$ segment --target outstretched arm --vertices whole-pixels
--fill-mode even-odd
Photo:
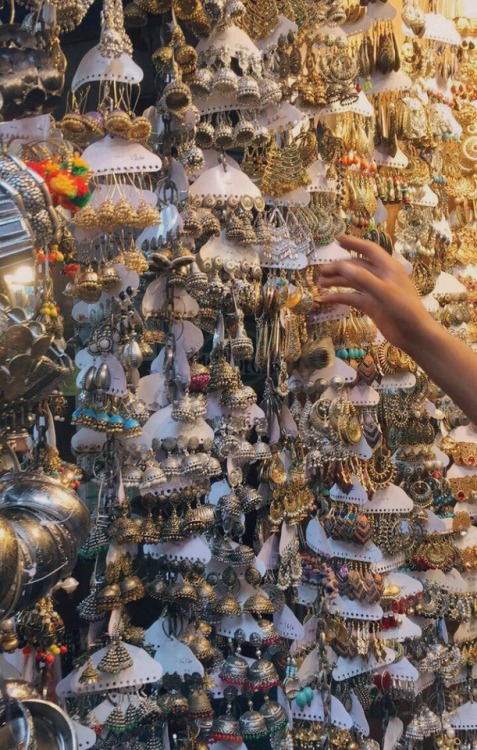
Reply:
[[[321,267],[320,283],[323,288],[340,287],[346,290],[325,294],[324,302],[349,305],[363,311],[371,317],[387,340],[406,351],[444,392],[449,395],[471,420],[477,424],[477,355],[461,341],[451,335],[429,315],[422,304],[404,267],[377,245],[371,242],[350,236],[340,237],[340,244],[345,248],[356,253],[359,257],[348,260],[336,261]]]

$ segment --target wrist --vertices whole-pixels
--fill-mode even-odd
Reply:
[[[409,354],[419,363],[422,355],[429,352],[428,348],[437,345],[442,335],[445,335],[445,331],[440,324],[435,321],[424,309],[408,333],[408,342],[406,348]]]

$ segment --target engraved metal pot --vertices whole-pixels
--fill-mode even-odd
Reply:
[[[90,513],[76,494],[57,481],[44,475],[25,472],[9,472],[0,477],[0,559],[2,574],[0,585],[0,617],[4,619],[20,609],[30,608],[59,581],[68,576],[74,566],[78,551],[87,538],[90,524]]]

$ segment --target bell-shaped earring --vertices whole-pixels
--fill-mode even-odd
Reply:
[[[237,326],[235,336],[230,342],[231,350],[235,360],[237,361],[250,359],[253,357],[254,351],[253,343],[251,339],[247,334],[244,324],[244,315],[241,310],[237,310]]]

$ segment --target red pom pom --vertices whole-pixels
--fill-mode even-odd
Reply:
[[[89,187],[87,183],[82,177],[79,177],[75,179],[75,183],[77,188],[77,196],[79,197],[83,197],[89,193]]]
[[[54,655],[49,653],[49,654],[46,655],[45,660],[47,664],[51,664],[53,663],[55,659]]]
[[[63,655],[67,653],[68,651],[67,647],[63,645],[64,646],[60,646],[60,654]]]
[[[46,173],[46,161],[40,162],[27,161],[26,163],[29,168],[36,172],[43,177],[45,177]]]
[[[26,656],[27,656],[31,654],[31,649],[29,646],[25,646],[24,648],[23,646],[22,653]]]

